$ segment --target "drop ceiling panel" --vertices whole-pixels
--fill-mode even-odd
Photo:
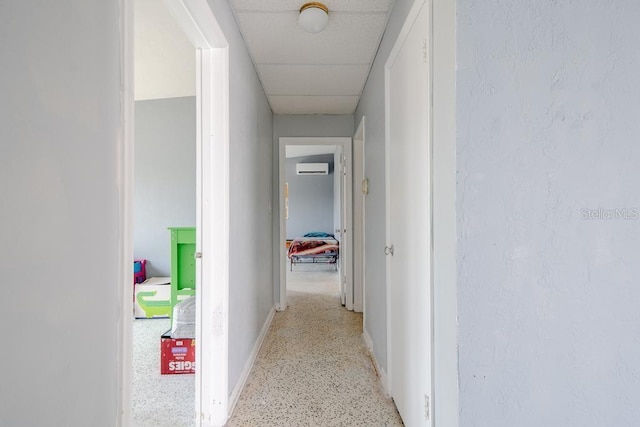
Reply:
[[[333,114],[350,114],[354,111],[382,36],[394,0],[324,0],[330,10],[328,28],[320,34],[308,34],[297,26],[298,10],[305,0],[229,0],[234,10],[237,22],[264,88],[276,113]],[[136,71],[135,96],[137,100],[195,95],[195,50],[177,26],[161,0],[135,0]]]
[[[325,0],[321,2],[328,7],[329,13],[338,11],[361,12],[369,11],[380,12],[386,12],[390,10],[393,0]],[[306,3],[306,0],[233,0],[233,4],[236,10],[283,11],[298,11],[302,5]]]
[[[312,34],[303,31],[298,25],[299,9],[307,0],[230,0],[241,33],[274,113],[279,114],[350,114],[354,112],[382,37],[394,0],[326,0],[322,1],[329,9],[329,24],[322,33]]]
[[[269,100],[274,114],[350,114],[354,112],[358,102],[359,96],[269,96]]]
[[[298,12],[266,13],[240,12],[237,16],[254,63],[258,64],[322,64],[326,65],[343,64],[368,64],[372,62],[386,24],[387,14],[356,14],[338,13],[332,14],[327,29],[321,33],[311,34],[304,31],[297,25]]]
[[[301,65],[259,65],[258,69],[264,89],[270,95],[352,95],[359,96],[369,70],[369,64],[363,65],[337,65],[333,66],[321,65],[317,66]]]

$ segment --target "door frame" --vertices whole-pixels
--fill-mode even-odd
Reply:
[[[410,308],[392,304],[394,288],[392,284],[392,269],[393,259],[401,255],[401,251],[412,252],[414,247],[396,247],[398,254],[394,257],[390,248],[397,243],[391,233],[393,221],[398,219],[397,214],[392,217],[392,183],[394,172],[391,168],[392,164],[392,141],[391,112],[393,107],[391,103],[392,72],[398,57],[407,45],[407,40],[413,30],[431,22],[431,13],[425,0],[421,0],[414,3],[390,52],[384,66],[385,118],[385,234],[387,309],[386,323],[387,331],[387,372],[388,390],[398,405],[400,397],[404,397],[405,410],[416,407],[409,402],[415,402],[415,396],[408,393],[417,391],[406,389],[409,384],[403,383],[404,387],[399,387],[396,378],[413,374],[418,367],[414,364],[407,366],[406,371],[396,370],[400,365],[406,366],[406,361],[399,364],[395,362],[396,356],[404,356],[393,344],[398,325],[391,323],[398,313]],[[428,378],[419,379],[420,391],[424,393],[424,412],[426,425],[433,426],[434,422],[430,407],[434,395],[433,386],[433,291],[432,210],[432,165],[431,150],[432,140],[431,131],[432,123],[429,118],[426,140],[414,140],[411,145],[425,148],[428,153],[428,177],[421,178],[415,173],[410,180],[422,193],[426,190],[429,204],[427,215],[429,238],[427,259],[422,261],[428,265],[427,291],[428,301],[418,300],[419,312],[425,313],[429,324],[415,320],[413,325],[421,337],[427,336],[429,361]],[[417,77],[423,81],[413,86],[414,80],[407,80],[408,76],[401,74],[394,77],[405,81],[412,88],[413,99],[428,106],[427,114],[431,116],[431,96],[432,86],[429,77],[431,73],[431,64],[428,60],[428,46],[423,44],[424,52],[408,50],[407,52],[416,56],[423,53],[429,74],[425,76],[421,74]],[[427,93],[416,92],[415,87],[427,82]],[[408,334],[403,338],[416,339],[415,346],[420,348],[424,342]],[[418,19],[424,10],[427,14],[428,22]],[[416,241],[416,245],[425,246],[421,234]],[[410,424],[416,422],[415,417],[403,421]],[[415,412],[400,414],[409,417],[416,416]],[[416,281],[415,286],[422,288],[423,283]],[[417,288],[412,294],[421,294]],[[411,110],[415,104],[406,106]],[[403,127],[394,122],[396,128]],[[421,212],[422,205],[416,203]],[[402,324],[405,328],[412,325]]]
[[[223,426],[228,418],[228,365],[229,213],[229,51],[228,43],[206,0],[164,0],[165,4],[196,50],[196,124],[197,128],[196,169],[197,192],[196,221],[196,251],[202,255],[196,262],[197,287],[196,300],[196,361],[198,365],[195,374],[196,426]],[[132,281],[133,237],[134,121],[134,13],[133,2],[121,0],[121,38],[123,89],[121,96],[123,128],[120,137],[120,242],[120,276],[126,285],[118,287],[126,290]],[[130,292],[121,290],[121,299],[119,356],[120,378],[120,407],[119,426],[129,426],[131,417],[131,393],[133,365],[132,354],[132,301]]]
[[[286,164],[286,145],[331,145],[342,146],[351,152],[352,141],[351,137],[279,137],[278,188],[279,224],[278,255],[275,257],[278,264],[276,267],[280,273],[279,296],[277,307],[278,311],[285,311],[287,306],[286,287],[286,256],[284,252],[286,245],[286,225],[285,202]],[[351,234],[351,220],[347,218],[347,233]],[[348,283],[353,283],[352,277],[347,277]],[[341,247],[340,262],[344,259]],[[351,256],[346,259],[353,259]],[[348,270],[352,272],[352,268]]]
[[[410,29],[409,23],[413,23],[423,5],[428,2],[430,10],[428,60],[430,65],[431,145],[431,223],[432,236],[431,305],[432,327],[431,333],[432,359],[432,394],[430,400],[430,411],[433,425],[459,425],[459,416],[457,311],[456,216],[456,121],[455,109],[456,89],[456,3],[448,0],[415,0],[388,57],[395,58]],[[386,286],[387,296],[387,367],[390,348],[389,281],[387,276]],[[385,110],[389,109],[389,99],[387,89],[388,59],[385,64]],[[389,144],[388,118],[385,113],[385,144]],[[390,390],[389,372],[384,385],[386,390]],[[387,157],[385,168],[389,166]],[[387,192],[389,183],[385,183]]]
[[[365,130],[366,118],[363,116],[354,134],[353,141],[353,150],[352,154],[353,162],[353,235],[352,243],[353,251],[353,311],[365,313],[365,246],[366,242],[365,223],[365,203],[366,191],[364,187],[366,178],[365,159]],[[358,171],[363,172],[358,175]],[[363,318],[364,325],[366,319]]]
[[[334,196],[334,212],[335,210],[335,200],[339,200],[339,218],[340,228],[333,231],[339,234],[340,254],[339,265],[341,302],[347,310],[353,311],[354,292],[353,279],[353,206],[353,176],[352,171],[353,167],[352,150],[353,139],[349,138],[350,140],[349,144],[341,145],[334,155],[335,160],[338,153],[337,161],[334,161],[334,170],[338,172],[335,176],[334,183],[337,182],[333,189],[339,188],[339,194]],[[339,169],[335,164],[339,162]],[[334,227],[335,225],[335,213],[334,215]]]
[[[333,154],[334,163],[333,190],[333,228],[332,232],[339,243],[340,247],[340,256],[336,266],[339,276],[339,283],[340,301],[342,305],[348,308],[346,285],[346,281],[343,276],[345,261],[344,257],[346,240],[343,237],[343,225],[345,222],[345,183],[343,171],[344,169],[344,157],[345,147],[336,145]]]

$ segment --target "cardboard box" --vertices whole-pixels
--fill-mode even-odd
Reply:
[[[195,373],[195,339],[175,339],[170,337],[170,330],[161,336],[161,375],[172,374],[191,374]]]
[[[135,318],[168,318],[171,314],[171,308],[170,304],[171,292],[170,277],[153,277],[146,280],[142,283],[135,284],[134,293],[134,314]]]

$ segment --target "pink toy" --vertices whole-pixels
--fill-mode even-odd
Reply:
[[[146,279],[146,261],[145,259],[141,259],[139,260],[134,260],[134,284],[144,282]]]

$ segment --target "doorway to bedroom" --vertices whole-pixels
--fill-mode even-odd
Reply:
[[[143,424],[198,425],[202,424],[221,425],[228,419],[228,323],[223,316],[215,317],[214,307],[228,314],[228,254],[225,250],[229,241],[228,203],[229,199],[228,179],[229,67],[229,46],[223,33],[206,0],[164,0],[164,4],[177,24],[191,44],[190,58],[195,60],[195,116],[190,116],[191,127],[195,124],[195,157],[189,172],[195,175],[195,213],[195,227],[189,227],[189,236],[185,236],[181,224],[171,221],[171,245],[162,245],[178,252],[177,258],[180,268],[171,267],[171,272],[192,270],[191,266],[195,263],[195,277],[189,286],[179,287],[186,274],[175,281],[178,297],[183,290],[195,291],[195,322],[189,317],[189,323],[195,323],[195,339],[171,338],[168,344],[171,350],[164,353],[167,370],[181,370],[192,376],[189,386],[189,401],[179,419],[165,417],[155,422],[150,415],[143,415]],[[120,214],[122,221],[122,277],[127,281],[127,292],[123,293],[121,315],[122,335],[120,359],[122,369],[120,401],[121,413],[119,425],[136,424],[136,414],[132,412],[134,390],[133,331],[133,303],[130,290],[131,270],[127,267],[133,257],[134,225],[134,170],[134,141],[138,136],[138,129],[134,127],[134,90],[136,86],[134,73],[136,34],[134,1],[122,10],[124,59],[124,138],[122,158],[122,202]],[[164,386],[161,392],[171,400],[174,394]],[[191,361],[195,360],[197,366],[194,373],[187,371]],[[174,374],[168,375],[168,383],[183,376]],[[170,302],[174,302],[174,289],[172,285]],[[212,271],[216,271],[216,280],[212,280]],[[185,144],[192,138],[183,138]],[[219,150],[223,154],[211,155]],[[150,9],[158,13],[158,7]]]
[[[197,150],[196,49],[165,4],[152,0],[135,0],[134,5],[134,79],[134,132],[133,241],[134,269],[142,270],[135,276],[133,288],[132,352],[131,425],[136,426],[168,424],[190,426],[195,424],[195,399],[196,395],[194,350],[188,344],[195,343],[195,245],[197,198],[196,168],[198,163]],[[170,359],[168,347],[177,344],[189,352],[180,366]],[[174,313],[181,313],[180,319],[172,319]]]
[[[313,294],[340,295],[339,249],[340,229],[339,225],[341,205],[339,186],[340,167],[336,168],[337,145],[287,145],[285,149],[285,197],[286,251],[286,285],[288,298],[296,298],[301,294]]]
[[[323,295],[335,297],[339,304],[352,311],[353,307],[352,246],[351,242],[352,214],[351,149],[352,141],[350,137],[312,138],[284,138],[280,139],[279,183],[280,187],[280,224],[279,263],[281,281],[280,286],[280,310],[284,310],[295,300],[304,295]]]

